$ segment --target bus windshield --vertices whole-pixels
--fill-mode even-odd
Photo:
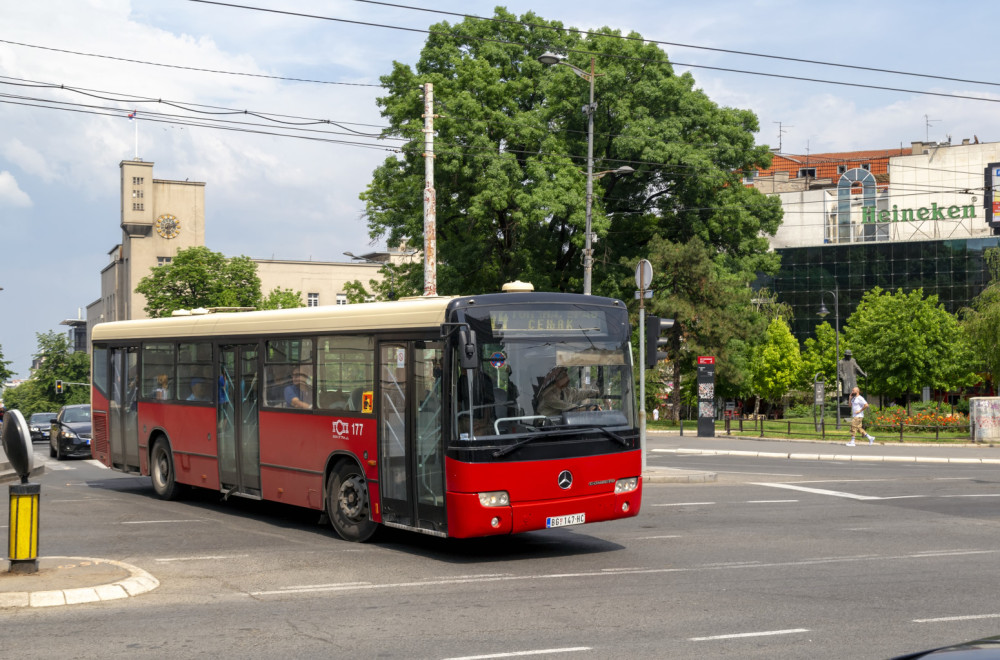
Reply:
[[[537,304],[483,306],[465,309],[465,320],[475,332],[480,363],[470,383],[469,373],[456,367],[456,426],[459,439],[468,439],[470,431],[476,437],[544,433],[549,437],[560,427],[628,428],[636,426],[627,312],[623,307]]]

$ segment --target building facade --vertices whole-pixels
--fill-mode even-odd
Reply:
[[[1000,162],[1000,143],[978,143],[978,139],[957,144],[914,142],[909,149],[776,158],[771,168],[747,182],[763,192],[779,196],[785,213],[783,223],[770,244],[783,258],[780,273],[762,282],[795,310],[791,329],[800,340],[813,335],[815,326],[823,320],[816,314],[824,303],[832,314],[826,321],[842,323],[854,311],[865,292],[877,286],[887,291],[923,289],[925,295],[935,295],[948,311],[955,313],[981,292],[989,280],[983,252],[1000,245],[1000,239],[986,221],[985,173],[991,164]]]
[[[121,186],[121,242],[108,251],[109,261],[100,274],[101,296],[86,308],[86,322],[79,321],[71,327],[78,337],[85,331],[87,350],[89,346],[90,328],[101,322],[146,318],[144,295],[134,292],[138,282],[149,274],[152,268],[170,262],[180,250],[205,245],[205,183],[154,179],[152,162],[132,160],[120,162]],[[347,262],[329,262],[255,259],[264,296],[276,288],[301,292],[303,304],[310,306],[347,304],[345,284],[356,279],[367,285],[370,280],[382,281],[380,270],[384,262],[401,263],[420,258],[419,254],[391,250],[360,255]]]

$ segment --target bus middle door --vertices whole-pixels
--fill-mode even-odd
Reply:
[[[220,345],[217,414],[217,437],[221,488],[229,494],[234,493],[254,497],[261,497],[259,423],[259,390],[258,383],[259,349],[257,344]]]
[[[439,534],[446,534],[444,459],[441,410],[442,398],[441,362],[444,350],[441,341],[381,341],[379,352],[379,391],[376,411],[378,420],[381,507],[383,523],[419,529]]]

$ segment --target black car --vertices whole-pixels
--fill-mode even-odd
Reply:
[[[32,441],[48,441],[50,434],[50,426],[52,421],[58,414],[54,412],[38,412],[31,414],[28,423]]]
[[[50,456],[60,460],[67,457],[76,456],[91,457],[91,407],[88,403],[63,406],[55,419],[51,421],[49,443]]]

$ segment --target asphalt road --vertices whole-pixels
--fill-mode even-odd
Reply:
[[[389,530],[375,544],[343,543],[309,511],[203,493],[178,503],[156,500],[147,479],[110,472],[88,461],[43,461],[41,555],[115,559],[144,568],[161,586],[141,596],[94,604],[3,610],[3,656],[20,658],[195,657],[285,658],[297,657],[418,658],[880,658],[1000,632],[996,569],[1000,555],[1000,466],[941,463],[864,462],[677,453],[680,447],[759,446],[732,440],[709,443],[677,437],[650,439],[649,464],[717,472],[716,483],[646,485],[641,515],[633,519],[496,539],[454,541]]]

